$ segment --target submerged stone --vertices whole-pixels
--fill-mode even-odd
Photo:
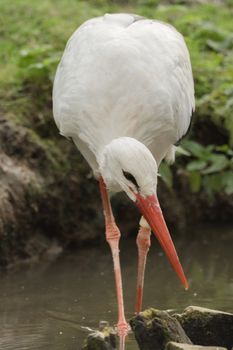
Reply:
[[[116,350],[117,347],[116,334],[113,328],[109,327],[107,322],[103,321],[101,321],[99,327],[100,331],[94,331],[87,336],[89,337],[86,338],[82,347],[82,350]]]
[[[193,345],[181,343],[173,342],[169,342],[166,347],[166,350],[226,350],[226,348],[221,347],[209,346]]]
[[[151,308],[141,313],[130,320],[130,324],[135,335],[136,340],[139,346],[140,350],[164,350],[168,342],[173,341],[183,343],[192,344],[192,343],[184,331],[177,319],[170,316],[166,311],[162,311]]]
[[[173,315],[180,323],[188,336],[194,344],[213,346],[225,347],[230,350],[232,349],[233,345],[233,314],[229,313],[205,308],[194,306],[190,306],[186,308],[182,314],[177,314]]]

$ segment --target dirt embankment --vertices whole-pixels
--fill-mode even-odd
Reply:
[[[103,227],[98,189],[95,179],[90,179],[90,170],[71,143],[58,137],[58,144],[56,145],[50,140],[44,140],[27,128],[21,126],[13,121],[1,116],[0,121],[0,265],[7,265],[21,259],[29,259],[43,254],[56,242],[63,247],[73,242],[80,244],[97,237]]]
[[[13,119],[5,117],[2,113],[0,117],[0,266],[7,266],[18,261],[35,259],[65,247],[72,247],[89,242],[96,242],[104,239],[104,224],[97,182],[93,179],[89,168],[72,143],[58,135],[51,138],[44,138],[33,130],[22,125]],[[184,177],[177,179],[176,190],[169,190],[161,179],[159,185],[159,196],[168,225],[174,230],[182,232],[190,221],[201,220],[216,220],[230,218],[232,205],[230,200],[223,196],[213,205],[201,194],[192,195],[188,190],[188,186]],[[114,209],[117,221],[125,234],[136,232],[139,218],[138,212],[125,196],[119,195],[113,199]]]

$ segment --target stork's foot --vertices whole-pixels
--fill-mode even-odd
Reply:
[[[117,333],[119,337],[126,336],[127,336],[131,328],[129,324],[125,321],[121,322],[118,322],[117,326],[116,327]]]
[[[129,325],[126,321],[119,321],[116,327],[117,331],[117,335],[119,336],[119,350],[125,350],[125,341],[126,337],[131,329]]]

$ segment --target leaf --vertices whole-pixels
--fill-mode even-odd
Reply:
[[[220,192],[220,191],[222,188],[222,175],[218,173],[214,174],[208,175],[205,175],[203,178],[203,186],[206,192],[212,199],[214,198],[213,194],[216,192]]]
[[[207,165],[206,161],[200,160],[193,160],[195,161],[191,161],[190,164],[189,162],[186,168],[189,171],[201,170],[205,168]]]
[[[188,151],[195,156],[199,158],[203,158],[202,157],[205,153],[205,148],[200,144],[194,141],[188,140],[186,140],[182,142],[182,144],[184,147],[184,149]]]
[[[193,193],[195,193],[199,191],[201,186],[201,177],[200,173],[196,171],[192,171],[191,173],[190,171],[189,178],[190,188]]]
[[[218,151],[226,154],[230,156],[233,156],[233,150],[226,144],[222,144],[224,145],[217,146],[215,147],[216,151]]]
[[[210,166],[202,171],[203,174],[209,174],[222,171],[224,169],[229,165],[229,160],[225,157],[227,156],[216,154],[212,154],[210,158],[209,158],[212,163]]]
[[[229,195],[233,194],[233,172],[231,171],[227,171],[229,172],[224,172],[222,176],[222,183],[224,190],[224,192],[228,195]]]
[[[207,40],[207,47],[208,47],[215,51],[216,52],[220,52],[220,53],[224,52],[224,48],[222,42],[218,42],[211,40]]]
[[[229,149],[229,146],[226,144],[222,144],[224,145],[216,146],[215,150],[216,149],[218,151],[225,153],[227,153]]]
[[[173,177],[172,172],[168,164],[164,162],[162,162],[160,166],[159,171],[163,180],[167,185],[170,188],[172,188],[173,182]]]
[[[191,153],[186,150],[182,147],[180,146],[176,146],[176,153],[181,154],[179,155],[191,156]]]

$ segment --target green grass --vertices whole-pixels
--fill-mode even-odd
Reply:
[[[166,21],[172,24],[184,35],[190,51],[195,83],[197,108],[196,113],[196,126],[191,134],[192,138],[203,144],[214,143],[212,149],[214,153],[218,145],[227,144],[227,149],[233,145],[233,25],[233,8],[230,1],[226,2],[230,5],[220,6],[211,4],[187,6],[182,5],[158,6],[158,0],[119,1],[95,0],[90,1],[72,0],[1,0],[0,5],[0,88],[1,108],[8,117],[30,129],[46,142],[50,142],[57,131],[53,123],[51,111],[51,92],[54,73],[66,43],[73,31],[83,22],[92,17],[101,15],[107,12],[130,12],[148,17]],[[210,128],[200,132],[205,124],[212,123]]]
[[[169,22],[182,32],[190,49],[196,86],[196,92],[198,111],[198,116],[206,115],[213,118],[215,122],[224,126],[229,132],[231,143],[233,142],[233,124],[229,120],[231,116],[233,100],[232,86],[233,76],[232,66],[233,62],[233,23],[232,19],[233,11],[232,7],[223,7],[212,5],[202,5],[187,7],[181,5],[157,7],[158,1],[128,1],[126,6],[123,1],[118,4],[106,1],[50,0],[33,1],[29,0],[1,0],[0,7],[1,36],[0,51],[0,95],[5,102],[8,110],[14,107],[14,102],[17,111],[26,94],[22,92],[25,82],[32,80],[37,84],[42,85],[52,81],[54,70],[64,48],[66,41],[72,33],[82,22],[91,17],[101,15],[106,12],[118,12],[127,11]],[[212,112],[208,102],[214,107]]]

